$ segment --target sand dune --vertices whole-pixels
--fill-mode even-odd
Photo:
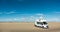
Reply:
[[[20,23],[0,23],[0,32],[60,32],[60,23],[58,22],[52,22],[48,23],[49,25],[49,29],[45,29],[36,27],[35,28],[34,23],[25,23],[27,22],[23,23],[24,22]]]

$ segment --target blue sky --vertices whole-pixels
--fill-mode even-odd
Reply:
[[[33,21],[38,18],[39,18],[40,15],[44,15],[46,20],[49,21],[60,21],[60,0],[0,0],[0,21]]]

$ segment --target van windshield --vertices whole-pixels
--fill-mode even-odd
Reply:
[[[43,22],[43,24],[47,24],[47,22]]]
[[[47,24],[47,22],[46,22],[37,22],[37,24],[42,24],[40,25]]]

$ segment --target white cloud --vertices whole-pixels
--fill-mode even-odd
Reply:
[[[9,18],[7,19],[3,19],[6,21],[16,21],[20,19],[15,18]]]
[[[43,14],[39,13],[35,15],[37,15],[37,18],[43,18],[47,17]]]
[[[26,18],[21,18],[21,20],[26,20]]]
[[[16,18],[15,18],[12,20],[20,20]]]
[[[3,19],[5,20],[1,20],[4,21],[12,21],[12,19]]]
[[[31,16],[30,19],[33,20],[37,19],[39,17]]]
[[[31,16],[31,18],[36,18],[33,16]]]
[[[12,14],[17,12],[11,11],[9,12],[5,12],[5,14]]]
[[[60,15],[60,12],[56,12],[54,13],[59,13]]]
[[[35,18],[34,16],[31,16],[30,19],[31,20]]]
[[[40,13],[39,13],[35,15],[41,16],[39,15],[44,15]]]
[[[50,19],[46,19],[49,21],[60,21],[59,18],[52,18]]]

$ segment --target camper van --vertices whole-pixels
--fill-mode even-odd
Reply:
[[[47,24],[46,20],[42,19],[37,19],[35,22],[35,27],[47,28],[48,28],[48,22]]]

